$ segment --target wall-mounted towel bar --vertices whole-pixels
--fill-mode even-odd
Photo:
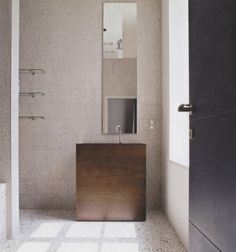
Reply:
[[[28,119],[32,120],[41,119],[45,119],[45,117],[43,116],[19,116],[20,119]]]
[[[22,96],[31,96],[33,98],[36,96],[45,96],[45,93],[41,92],[20,92],[19,95]]]
[[[113,45],[113,42],[104,42],[104,45]]]
[[[105,50],[104,52],[105,54],[109,53],[114,54],[116,52],[112,50]]]
[[[19,73],[22,74],[30,74],[34,75],[39,74],[45,74],[46,72],[42,69],[19,69]]]

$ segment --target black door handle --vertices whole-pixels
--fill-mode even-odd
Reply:
[[[182,104],[178,107],[178,111],[181,112],[190,112],[192,114],[194,110],[194,108],[192,104]]]

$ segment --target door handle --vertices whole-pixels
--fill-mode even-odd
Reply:
[[[193,114],[194,108],[192,104],[182,104],[178,107],[178,111],[181,112],[190,112],[190,114]]]

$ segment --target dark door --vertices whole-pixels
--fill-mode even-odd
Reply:
[[[189,0],[189,7],[190,56],[190,102],[194,107],[194,113],[190,117],[190,126],[193,131],[194,136],[190,143],[190,252],[212,252],[217,251],[232,252],[236,252],[236,0]]]

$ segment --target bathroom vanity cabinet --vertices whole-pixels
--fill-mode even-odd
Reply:
[[[146,144],[76,144],[76,212],[77,220],[88,221],[145,221],[146,215]]]

